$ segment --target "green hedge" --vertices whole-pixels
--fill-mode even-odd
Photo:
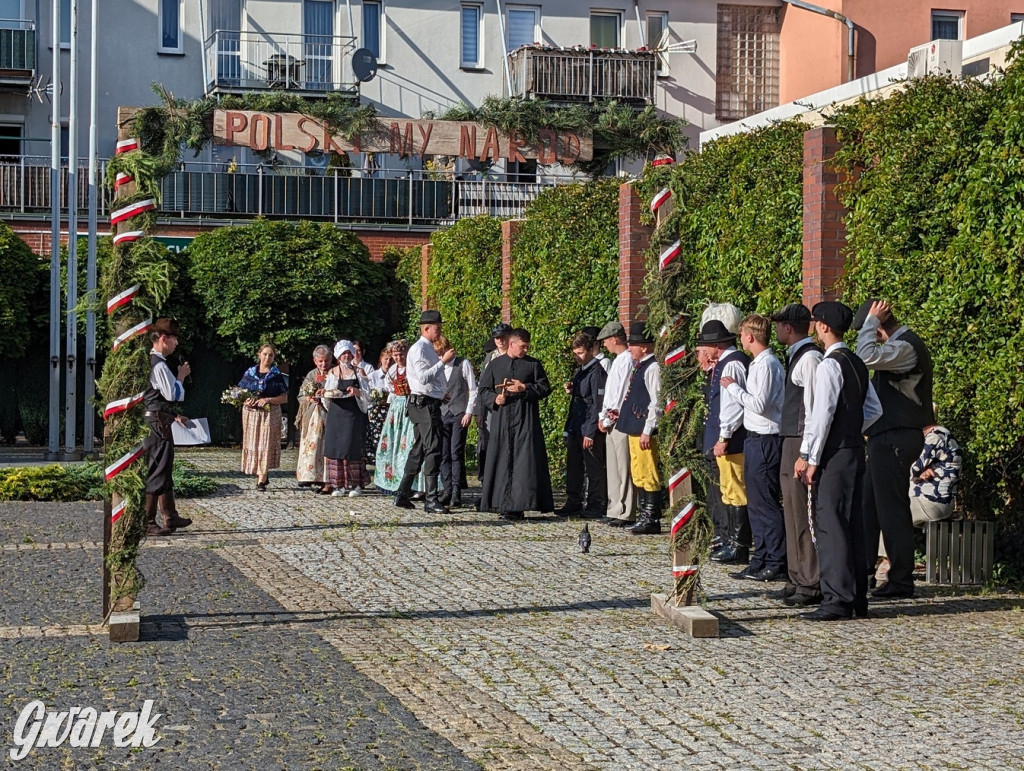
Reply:
[[[80,464],[0,469],[0,501],[38,501],[65,502],[89,500],[101,500],[104,496],[103,464],[88,462]],[[176,495],[181,498],[201,497],[215,493],[220,486],[214,480],[198,474],[188,461],[176,460],[173,473],[173,478]]]

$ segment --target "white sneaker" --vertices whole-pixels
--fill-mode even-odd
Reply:
[[[348,493],[345,489],[337,488],[331,492],[332,497],[342,497],[347,495]]]
[[[362,495],[362,488],[357,486],[347,493],[349,497],[357,497]]]

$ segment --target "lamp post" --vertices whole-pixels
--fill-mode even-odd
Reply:
[[[66,369],[65,392],[65,459],[77,460],[77,353],[78,331],[77,323],[78,281],[77,239],[78,223],[78,171],[77,166],[78,134],[77,130],[78,52],[78,0],[70,0],[70,78],[68,130],[69,134],[68,168],[68,253],[66,287],[66,349],[65,353]]]
[[[96,315],[94,309],[97,291],[97,266],[96,262],[98,198],[97,125],[97,106],[98,86],[97,63],[98,0],[92,0],[90,34],[90,104],[88,194],[88,235],[87,280],[88,309],[86,316],[86,336],[84,406],[85,413],[83,443],[83,450],[86,455],[92,455],[94,451],[95,417],[91,405],[94,397],[96,372]]]
[[[48,459],[58,458],[59,438],[60,385],[60,177],[60,144],[60,0],[53,0],[51,5],[52,21],[51,48],[52,52],[51,147],[50,193],[51,197],[51,249],[50,282],[50,370],[48,424]]]

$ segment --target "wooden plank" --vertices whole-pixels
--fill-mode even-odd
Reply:
[[[950,530],[948,521],[939,522],[938,553],[938,576],[937,583],[942,584],[949,584],[951,580],[949,569],[949,552]]]
[[[986,521],[982,523],[984,526],[983,547],[982,560],[982,573],[985,581],[990,580],[992,575],[992,566],[994,547],[994,541],[995,521]]]
[[[960,556],[960,583],[967,584],[977,584],[975,566],[973,560],[973,541],[975,534],[974,522],[962,521],[960,525],[961,531],[959,543],[955,545],[958,549]]]
[[[665,619],[685,633],[694,638],[719,638],[719,618],[697,606],[677,606],[671,603],[665,594],[657,593],[651,594],[652,611]]]

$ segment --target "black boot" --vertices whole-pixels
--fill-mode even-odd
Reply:
[[[159,501],[160,507],[163,513],[164,526],[172,531],[190,526],[193,521],[189,518],[181,517],[177,512],[173,491],[159,495]]]
[[[448,514],[450,510],[441,501],[438,494],[438,478],[434,476],[425,478],[425,500],[424,511],[429,513]]]
[[[158,496],[153,494],[145,494],[145,509],[147,528],[146,536],[166,536],[171,534],[171,530],[161,526],[157,521]]]
[[[661,534],[661,490],[656,491],[639,491],[641,517],[635,524],[625,530],[633,535]]]
[[[750,528],[745,507],[726,506],[729,520],[729,541],[724,547],[711,555],[712,560],[720,563],[729,564],[747,563],[749,559],[750,537]]]
[[[462,497],[462,492],[461,487],[454,487],[452,491],[450,501],[448,501],[448,505],[453,508],[460,508],[463,506]]]

